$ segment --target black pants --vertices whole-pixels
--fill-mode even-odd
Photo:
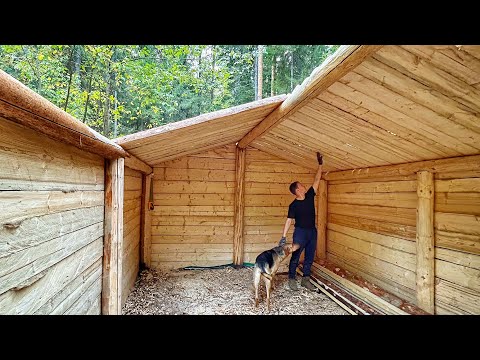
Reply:
[[[317,228],[298,228],[296,226],[293,235],[293,243],[301,245],[299,249],[292,253],[292,256],[289,265],[289,279],[295,279],[296,269],[298,265],[301,253],[305,248],[305,254],[303,270],[304,276],[310,276],[311,267],[313,263],[316,249],[317,241]]]

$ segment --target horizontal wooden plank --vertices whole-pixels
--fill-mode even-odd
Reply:
[[[134,199],[138,199],[141,198],[141,190],[131,190],[133,191],[128,190],[124,190],[124,200],[126,201]]]
[[[21,289],[26,286],[37,277],[42,276],[44,271],[48,271],[49,268],[61,261],[65,258],[94,242],[102,236],[103,230],[103,226],[93,225],[92,226],[81,230],[47,242],[32,249],[25,250],[0,259],[2,272],[0,278],[0,294],[12,289]]]
[[[177,180],[182,180],[209,181],[213,182],[222,181],[235,181],[235,172],[228,170],[193,169],[181,169],[165,168],[164,179],[168,181]],[[157,176],[156,172],[154,176]]]
[[[416,181],[416,174],[412,174],[408,175],[404,175],[385,177],[376,177],[361,179],[351,179],[331,180],[328,182],[329,186],[332,185],[346,184],[359,183],[388,183],[398,181]]]
[[[100,237],[103,235],[103,222],[99,222],[73,232],[52,239],[33,246],[25,247],[24,249],[8,254],[3,254],[0,258],[0,278],[4,283],[8,280],[2,277],[9,275],[11,278],[21,282],[38,273],[67,256]],[[23,279],[20,274],[26,273]]]
[[[292,182],[282,183],[271,183],[249,182],[245,182],[245,196],[252,195],[290,195],[289,186]]]
[[[233,227],[205,225],[184,226],[172,225],[157,225],[152,227],[151,231],[152,235],[213,235],[233,235]]]
[[[233,227],[233,217],[219,216],[153,216],[151,222],[152,226],[165,225],[173,225],[196,226],[200,225],[202,226],[209,225],[220,226]]]
[[[329,181],[328,192],[329,194],[338,193],[357,193],[361,192],[372,193],[383,193],[406,192],[416,192],[417,185],[416,181],[402,181],[380,182],[374,181],[376,182],[362,183],[355,183],[347,184],[331,185]]]
[[[75,301],[82,296],[92,283],[97,282],[101,283],[102,269],[101,258],[95,262],[83,272],[77,276],[63,288],[55,294],[37,310],[36,310],[34,314],[42,315],[55,314],[62,314],[69,308],[70,308]]]
[[[248,160],[248,155],[247,153],[246,167],[245,171],[248,172],[257,173],[266,172],[270,173],[291,174],[307,174],[311,176],[314,174],[311,169],[296,165],[292,163],[288,162],[272,162],[264,161]]]
[[[210,235],[212,234],[206,235],[175,235],[152,235],[152,244],[161,244],[165,243],[176,244],[229,244],[233,243],[233,234],[227,236],[222,234]]]
[[[253,235],[274,234],[275,234],[280,238],[282,235],[283,227],[282,223],[278,225],[245,225],[244,228],[244,234]]]
[[[22,192],[12,191],[0,191],[0,207],[4,210],[0,214],[0,224],[4,226],[7,224],[18,224],[25,220],[33,217],[56,213],[74,209],[104,205],[104,194],[100,191],[88,191],[68,193],[43,191]]]
[[[171,206],[167,206],[159,205],[161,206],[156,206],[152,213],[153,216],[233,216],[233,206]]]
[[[437,180],[448,179],[453,179],[474,178],[479,178],[480,176],[480,170],[478,169],[471,169],[473,170],[453,171],[448,171],[437,173],[434,174],[434,178]]]
[[[124,224],[125,224],[129,222],[133,219],[139,217],[140,217],[141,206],[139,205],[137,206],[126,210],[124,207],[124,211],[123,214]]]
[[[405,192],[401,193],[328,193],[328,201],[332,203],[354,204],[359,205],[372,205],[405,208],[416,208],[417,204],[417,196],[416,192]]]
[[[198,194],[205,193],[212,193],[216,194],[221,193],[234,193],[235,181],[214,182],[200,181],[167,181],[157,180],[156,181],[154,177],[153,188],[155,198],[157,194],[162,194],[185,193],[190,194],[194,193]]]
[[[190,265],[197,265],[199,261],[219,261],[221,260],[223,264],[227,264],[232,262],[232,253],[199,252],[197,253],[192,252],[188,253],[160,253],[160,254],[152,252],[152,262],[170,262],[175,261],[186,262],[190,262]]]
[[[370,257],[384,261],[414,272],[416,271],[416,258],[415,254],[410,253],[397,250],[368,241],[367,241],[341,233],[332,230],[328,230],[327,234],[329,242],[335,243],[344,246],[347,250],[350,249],[357,251]]]
[[[480,235],[480,217],[475,215],[461,214],[446,213],[440,212],[435,212],[434,221],[436,229],[444,231],[461,233],[475,235]]]
[[[480,235],[465,234],[461,233],[445,231],[435,229],[435,243],[436,247],[439,247],[456,250],[464,252],[476,254],[480,254]]]
[[[235,163],[234,158],[215,158],[192,156],[186,156],[181,158],[160,163],[155,165],[156,168],[165,168],[188,169],[198,169],[221,170],[226,170],[235,171]]]
[[[263,195],[257,194],[253,195],[249,194],[245,196],[245,206],[260,206],[287,207],[295,200],[295,196],[291,194],[289,195]]]
[[[473,254],[467,254],[463,252],[456,251],[435,247],[435,258],[440,260],[447,261],[459,265],[469,267],[480,270],[480,256]]]
[[[0,295],[0,313],[5,314],[32,314],[69,283],[103,256],[103,238],[100,238],[93,242],[49,268],[43,277],[20,291],[16,291],[10,290]]]
[[[156,244],[152,245],[152,254],[157,254],[166,253],[164,254],[173,253],[227,253],[232,254],[233,250],[233,243],[227,244],[171,244],[168,243],[164,244]]]
[[[233,205],[234,198],[234,194],[229,193],[219,194],[193,194],[183,193],[181,194],[155,194],[154,201],[155,205],[220,205]]]
[[[244,225],[259,225],[263,226],[268,225],[278,225],[282,226],[284,225],[286,220],[286,216],[263,216],[259,217],[255,216],[245,216],[244,219]]]
[[[93,304],[97,301],[101,294],[102,289],[102,285],[101,281],[95,281],[86,289],[85,293],[74,302],[71,307],[64,312],[64,315],[85,315]]]
[[[398,224],[415,226],[416,222],[416,209],[410,209],[378,206],[360,205],[329,203],[328,206],[328,213],[359,217],[369,219],[380,221],[391,222]]]
[[[259,243],[278,244],[281,238],[282,234],[282,229],[283,228],[279,227],[279,231],[276,233],[251,234],[245,234],[244,236],[244,240],[245,244],[252,243]],[[291,228],[288,234],[287,232],[287,242],[292,242],[293,238],[293,231]]]
[[[325,180],[359,179],[362,178],[383,177],[387,176],[408,175],[423,170],[430,171],[434,173],[441,172],[480,170],[480,155],[474,155],[470,156],[456,157],[445,159],[424,161],[418,162],[376,167],[351,170],[335,172],[331,172],[325,175]]]
[[[480,270],[469,267],[456,264],[446,261],[438,259],[435,259],[435,272],[436,276],[440,278],[468,288],[476,291],[480,293]]]
[[[382,260],[362,253],[332,241],[327,241],[327,252],[343,259],[358,268],[359,268],[377,278],[399,284],[413,290],[415,289],[415,272],[398,266]]]
[[[476,215],[480,215],[480,192],[464,193],[443,193],[435,192],[435,199],[434,203],[436,212],[453,213],[467,214]]]
[[[259,172],[245,171],[245,182],[261,182],[265,183],[276,182],[288,182],[299,181],[305,185],[309,187],[313,182],[314,178],[314,174],[304,174],[274,173],[266,172],[267,168],[263,172]]]
[[[476,192],[476,193],[480,192],[480,177],[478,178],[466,178],[462,179],[442,180],[435,180],[435,192],[437,193],[441,192],[456,193],[460,192],[461,193],[465,192],[468,193]]]
[[[360,217],[353,215],[354,216],[349,216],[338,214],[330,214],[328,216],[328,222],[353,228],[386,235],[390,235],[415,241],[416,237],[416,227],[407,225],[397,224],[383,221],[379,221]]]
[[[51,239],[63,236],[67,234],[72,233],[96,223],[103,222],[104,212],[103,206],[92,207],[72,210],[41,216],[24,220],[18,228],[10,228],[0,227],[0,258],[30,248],[34,247]]]
[[[284,216],[286,217],[288,213],[288,207],[283,206],[281,207],[274,207],[254,206],[245,206],[244,215],[247,216]]]
[[[6,179],[0,178],[0,191],[61,191],[65,192],[88,191],[104,191],[104,183],[94,184],[82,184],[63,182],[42,182],[26,180],[12,179]]]
[[[54,140],[6,120],[0,118],[0,161],[2,168],[0,178],[10,180],[27,181],[31,182],[30,188],[24,190],[40,190],[43,183],[63,183],[85,185],[100,185],[104,183],[104,162],[103,157],[80,150],[74,147]],[[38,183],[38,188],[33,186]]]
[[[474,291],[467,288],[445,280],[443,279],[436,278],[435,295],[436,302],[444,303],[449,305],[458,310],[457,313],[479,315],[480,313],[480,293]]]
[[[128,191],[136,190],[141,192],[142,188],[142,178],[138,177],[129,176],[125,175],[124,178],[124,190],[130,190]]]
[[[412,254],[416,254],[416,243],[412,239],[408,239],[380,234],[375,232],[367,231],[362,230],[340,225],[333,223],[328,223],[327,225],[329,230],[332,230],[338,233],[342,233],[352,237],[356,238],[376,244],[389,248]]]

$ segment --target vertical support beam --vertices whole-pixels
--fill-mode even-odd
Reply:
[[[123,250],[123,209],[124,175],[124,159],[120,158],[113,160],[106,160],[105,165],[105,202],[104,225],[104,244],[102,286],[102,314],[109,315],[121,314],[121,278]]]
[[[419,171],[417,174],[417,191],[418,201],[417,205],[416,240],[416,288],[417,306],[430,313],[434,314],[434,241],[434,180],[433,173],[429,171]]]
[[[322,259],[326,259],[327,223],[327,218],[328,200],[327,194],[328,184],[326,180],[321,179],[319,185],[318,191],[317,218],[317,228],[318,232],[317,239],[317,245],[316,254],[317,258]]]
[[[233,264],[237,266],[243,266],[244,242],[244,191],[245,167],[246,149],[237,146],[235,152],[235,167],[236,171],[235,180],[236,181],[235,188],[234,220],[233,257]]]
[[[149,208],[150,195],[153,177],[153,173],[151,174],[142,176],[143,183],[142,186],[142,194],[141,217],[141,229],[140,252],[140,262],[142,267],[150,268],[151,266],[151,211]]]

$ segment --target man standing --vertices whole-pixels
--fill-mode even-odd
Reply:
[[[313,185],[307,190],[304,185],[297,181],[293,182],[289,188],[291,193],[296,196],[295,200],[289,205],[288,216],[284,226],[283,235],[280,243],[286,243],[286,235],[290,227],[293,219],[295,222],[295,227],[293,235],[293,243],[297,249],[293,253],[289,265],[289,286],[291,290],[298,290],[296,279],[296,269],[298,265],[301,253],[305,248],[305,255],[301,285],[312,291],[317,289],[310,283],[310,272],[312,264],[314,260],[317,242],[317,230],[315,224],[315,207],[314,196],[316,195],[322,174],[322,169],[323,159],[321,154],[317,151],[318,168]]]

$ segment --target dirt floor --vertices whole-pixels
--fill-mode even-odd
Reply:
[[[253,273],[253,268],[236,269],[228,267],[223,269],[193,270],[179,270],[165,271],[143,270],[137,280],[134,288],[128,297],[123,309],[122,314],[135,314],[139,315],[162,314],[170,315],[179,314],[200,314],[204,315],[223,314],[239,315],[244,314],[283,314],[300,315],[304,314],[317,315],[349,315],[345,311],[321,292],[311,292],[300,286],[301,290],[293,292],[288,289],[287,278],[286,274],[277,275],[275,288],[271,296],[271,311],[267,312],[265,300],[265,287],[262,281],[261,294],[261,300],[258,308],[254,308]],[[297,277],[299,285],[301,278]]]

